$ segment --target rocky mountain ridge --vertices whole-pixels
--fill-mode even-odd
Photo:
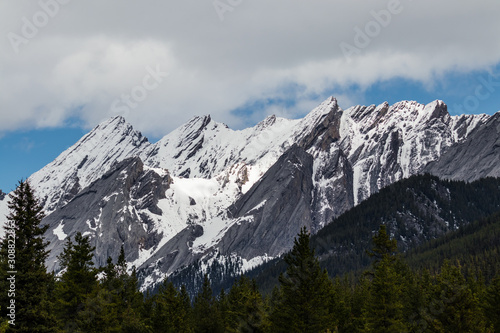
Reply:
[[[174,271],[200,259],[208,260],[216,255],[228,258],[237,257],[243,270],[289,249],[293,243],[293,237],[304,224],[314,232],[390,183],[430,169],[460,180],[465,174],[456,161],[456,168],[443,162],[445,158],[453,160],[452,152],[470,146],[469,155],[475,154],[472,147],[480,145],[482,132],[494,135],[499,123],[498,116],[478,115],[449,116],[444,102],[438,101],[425,105],[414,102],[353,107],[342,111],[334,98],[329,98],[302,119],[292,120],[270,116],[252,128],[236,131],[212,120],[210,116],[196,117],[153,144],[118,116],[103,122],[48,165],[29,178],[47,213],[45,221],[50,227],[45,237],[51,242],[52,253],[48,263],[49,267],[57,270],[56,258],[65,239],[79,231],[90,236],[96,249],[96,263],[104,263],[108,255],[116,259],[121,244],[125,245],[127,261],[138,268],[145,288]],[[473,176],[494,175],[500,176],[499,157],[495,152],[497,146],[494,136],[481,154],[489,158],[490,167],[479,169]],[[474,160],[468,156],[462,156],[463,161]]]

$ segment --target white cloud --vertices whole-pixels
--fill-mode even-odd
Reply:
[[[262,0],[242,1],[230,11],[224,12],[223,22],[211,2],[190,0],[171,2],[155,0],[144,2],[126,0],[82,1],[42,0],[38,1],[19,0],[0,2],[0,33],[5,37],[0,40],[0,132],[22,128],[61,126],[70,118],[79,118],[85,126],[91,126],[114,113],[113,102],[141,86],[149,68],[159,67],[170,74],[154,90],[147,90],[147,96],[126,112],[126,118],[139,129],[152,135],[162,135],[194,115],[211,113],[214,118],[236,128],[258,120],[267,113],[273,112],[293,117],[311,110],[325,92],[335,94],[336,88],[355,84],[365,87],[381,80],[402,77],[430,83],[442,73],[452,70],[466,71],[487,68],[500,62],[500,45],[498,41],[500,3],[495,0],[476,2],[443,0],[438,2],[401,0],[398,9],[370,40],[369,44],[347,61],[340,47],[342,42],[355,46],[356,28],[363,30],[376,22],[373,12],[388,10],[390,1],[275,0],[270,2]],[[283,88],[292,85],[301,87],[291,94],[297,101],[294,107],[271,106],[245,119],[230,112],[259,99],[288,97]],[[23,37],[23,26],[45,11],[40,4],[53,4],[61,1],[57,8],[52,6],[53,13],[25,43],[17,44],[17,54],[9,38],[13,34]],[[343,93],[339,99],[344,107],[356,103],[356,95]]]

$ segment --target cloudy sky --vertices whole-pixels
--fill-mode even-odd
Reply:
[[[84,0],[0,0],[0,189],[8,191],[14,188],[16,181],[43,167],[95,125],[116,114],[121,114],[136,128],[155,141],[194,115],[208,114],[235,129],[251,126],[270,114],[293,118],[301,117],[329,96],[336,96],[344,109],[357,104],[378,104],[385,101],[416,100],[424,104],[439,98],[447,103],[451,114],[470,113],[493,113],[500,110],[500,2],[496,0],[473,1],[453,0],[330,1],[322,0],[184,0],[180,1]]]

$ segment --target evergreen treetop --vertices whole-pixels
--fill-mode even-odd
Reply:
[[[55,328],[55,320],[51,311],[49,290],[53,276],[46,271],[45,261],[49,252],[46,248],[49,244],[43,236],[48,227],[41,225],[44,214],[41,207],[28,181],[20,181],[16,189],[10,196],[8,207],[10,211],[7,224],[5,228],[6,234],[1,243],[0,258],[1,271],[0,276],[0,306],[5,318],[8,305],[15,301],[15,315],[8,330],[14,332],[53,332]],[[7,293],[11,289],[7,277],[15,280],[15,290]]]

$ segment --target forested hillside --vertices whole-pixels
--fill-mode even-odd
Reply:
[[[381,224],[386,224],[390,235],[398,241],[399,252],[405,252],[423,245],[432,240],[438,240],[430,244],[440,244],[448,241],[449,237],[459,237],[467,232],[472,233],[486,222],[471,225],[471,223],[500,211],[500,178],[486,178],[471,183],[442,180],[430,175],[418,175],[392,184],[337,218],[310,238],[319,258],[321,266],[327,269],[331,277],[340,276],[352,272],[361,272],[371,263],[367,251],[371,246],[370,239]],[[258,283],[264,291],[269,292],[277,282],[278,275],[286,268],[284,260],[277,258],[246,274],[257,279]],[[476,246],[483,247],[472,255],[485,256],[483,260],[490,262],[495,260],[495,249],[499,247],[500,239],[491,237],[490,242],[483,242]],[[466,248],[457,246],[454,250],[458,252],[450,258],[460,259],[464,262],[478,259],[468,259],[469,253]],[[411,263],[421,262],[418,267],[439,267],[443,260],[433,263],[420,259],[412,259]],[[460,231],[440,240],[443,235],[459,230]],[[426,257],[435,259],[438,257],[431,254]],[[442,254],[440,259],[448,257]]]
[[[500,270],[500,213],[496,213],[486,218],[481,219],[471,224],[437,239],[428,242],[408,252],[406,256],[409,265],[417,269],[429,269],[433,272],[437,272],[445,260],[449,260],[453,262],[460,262],[465,274],[481,275],[486,281],[490,281]]]

